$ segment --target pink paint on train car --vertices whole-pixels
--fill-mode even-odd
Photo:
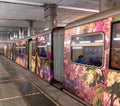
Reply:
[[[92,105],[95,105],[95,103],[98,99],[99,102],[97,103],[102,104],[99,106],[106,106],[104,96],[105,93],[103,92],[106,92],[107,80],[109,57],[108,59],[109,54],[110,40],[110,24],[113,19],[113,17],[109,17],[109,18],[104,19],[96,22],[83,25],[73,28],[69,29],[68,28],[65,32],[65,42],[70,41],[73,36],[77,34],[78,34],[77,29],[78,27],[80,28],[79,33],[79,34],[86,33],[99,32],[103,32],[105,37],[105,40],[104,63],[103,67],[94,69],[89,69],[89,72],[88,70],[88,66],[77,64],[71,61],[71,52],[70,43],[65,43],[64,46],[64,83],[63,81],[64,85],[65,89],[66,89],[70,92],[79,97],[88,103]],[[100,80],[100,83],[97,78],[102,78],[102,77],[104,78]],[[108,100],[109,100],[109,98],[105,99]],[[93,84],[95,85],[90,85]],[[110,97],[109,95],[108,97]],[[98,76],[95,76],[96,75]]]

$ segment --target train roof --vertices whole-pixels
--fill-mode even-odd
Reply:
[[[84,18],[83,19],[79,19],[66,25],[65,29],[67,29],[79,26],[85,24],[90,23],[88,22],[93,22],[99,20],[104,19],[108,17],[116,15],[120,13],[120,6],[119,6],[112,8],[108,10],[98,13],[95,14]]]

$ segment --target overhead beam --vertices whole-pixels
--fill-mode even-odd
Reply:
[[[67,9],[74,10],[85,11],[98,13],[99,11],[100,10],[93,9],[81,8],[68,6],[58,6],[58,8]]]
[[[17,0],[0,0],[0,2],[4,3],[17,4],[21,5],[34,6],[43,7],[44,4],[40,3],[32,2],[23,1]]]
[[[12,27],[14,26],[0,26],[0,27],[5,28],[21,28],[17,26]],[[26,28],[28,27],[24,27],[22,28]]]
[[[29,19],[17,19],[5,18],[0,18],[0,20],[4,20],[17,21],[29,21]],[[36,20],[32,20],[35,22],[42,22],[44,21]]]
[[[15,29],[19,29],[20,27],[16,27],[4,26],[0,26],[2,28],[10,28]],[[33,27],[35,30],[39,30],[43,28]],[[23,28],[27,30],[28,27],[21,27]]]

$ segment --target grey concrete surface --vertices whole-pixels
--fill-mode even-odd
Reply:
[[[47,82],[38,77],[34,74],[30,72],[22,67],[15,63],[10,60],[9,60],[5,57],[4,56],[0,56],[1,59],[5,61],[2,63],[4,63],[8,66],[9,66],[14,69],[17,73],[18,74],[24,78],[22,79],[27,79],[28,82],[32,84],[32,86],[35,86],[33,87],[38,88],[36,89],[41,91],[39,92],[41,92],[51,100],[53,101],[51,102],[55,102],[55,104],[59,106],[59,105],[62,106],[87,106],[82,104],[84,103],[81,103],[73,98],[66,94],[60,90],[56,88]],[[0,106],[4,106],[5,105],[0,105]],[[1,101],[0,104],[2,104]],[[42,106],[41,104],[40,106]],[[49,104],[48,106],[50,106]]]

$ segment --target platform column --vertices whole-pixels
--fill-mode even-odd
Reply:
[[[111,8],[116,6],[120,5],[120,0],[100,0],[99,5],[100,12],[101,11],[103,11]]]
[[[31,70],[32,70],[32,40],[31,37],[28,41],[28,46],[27,44],[28,48],[27,50],[28,52],[28,69]],[[33,30],[33,20],[29,20],[28,34],[28,38],[29,36],[33,36],[34,35]]]
[[[24,31],[21,27],[19,30],[19,39],[25,38],[24,37]]]
[[[33,28],[33,20],[29,20],[28,32],[28,36],[32,36],[34,34],[33,31],[34,33]]]
[[[45,4],[44,7],[44,13],[45,25],[44,30],[48,30],[53,28],[57,26],[57,18],[56,20],[57,15],[56,11],[57,7],[56,4]]]

